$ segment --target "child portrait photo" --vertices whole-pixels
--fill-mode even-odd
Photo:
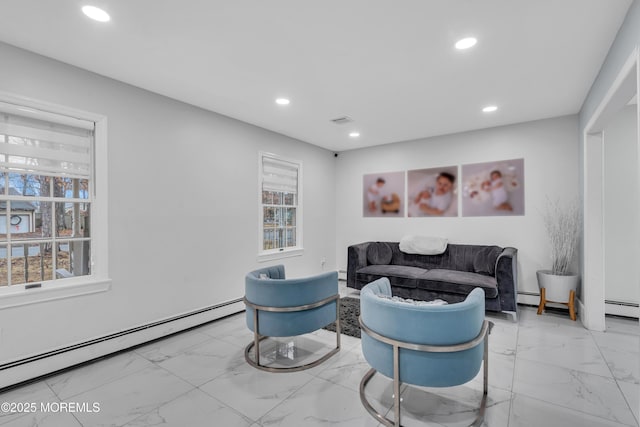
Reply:
[[[391,172],[375,174],[367,174],[363,176],[363,217],[404,217],[405,191],[405,172]]]
[[[503,216],[524,215],[524,158],[491,162],[463,165],[462,170],[462,216]]]
[[[408,217],[454,217],[458,216],[458,166],[448,166],[446,167],[433,168],[408,171],[407,180],[408,184]]]

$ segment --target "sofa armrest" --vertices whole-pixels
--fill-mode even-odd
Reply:
[[[359,289],[356,284],[356,271],[368,265],[367,258],[367,248],[371,242],[359,243],[361,244],[352,245],[348,247],[347,281],[347,287]]]
[[[517,280],[517,249],[512,247],[506,247],[496,260],[495,274],[502,311],[508,311],[517,312],[517,291],[518,287]]]

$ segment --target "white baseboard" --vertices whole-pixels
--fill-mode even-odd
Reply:
[[[518,294],[517,303],[527,305],[538,307],[540,302],[540,296],[535,294]],[[545,306],[548,307],[564,309],[568,311],[568,306],[565,304],[547,302]],[[581,311],[581,307],[580,302],[576,297],[576,314]]]
[[[241,299],[228,302],[165,319],[146,325],[142,325],[129,331],[125,331],[104,337],[99,337],[65,349],[53,351],[21,360],[7,363],[0,366],[0,391],[5,388],[117,352],[175,333],[233,314],[243,311],[245,307]]]
[[[584,318],[583,317],[583,313],[585,313],[585,307],[583,302],[579,299],[577,301],[576,307],[577,313],[578,318],[583,325],[584,327],[588,329],[585,324]]]
[[[624,304],[620,304],[605,302],[605,315],[614,315],[635,318],[640,318],[640,308],[636,306]],[[539,306],[539,296],[530,294],[518,294],[518,303],[535,306]],[[576,299],[576,311],[579,317],[584,311],[584,304],[580,299]],[[545,304],[549,307],[568,309],[566,305],[553,303]]]
[[[520,304],[528,305],[537,306],[539,305],[540,299],[539,295],[523,294],[518,294],[517,297],[517,303]]]
[[[614,304],[616,303],[609,303],[605,301],[605,314],[615,315],[628,317],[635,318],[639,318],[640,312],[640,308],[636,306],[628,305]]]

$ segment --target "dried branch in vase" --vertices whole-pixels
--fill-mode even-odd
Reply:
[[[570,274],[569,269],[572,263],[578,244],[580,234],[581,220],[580,202],[576,199],[562,203],[559,199],[552,200],[547,198],[545,209],[543,212],[543,218],[545,226],[550,242],[550,253],[552,261],[552,273],[559,275],[566,275]]]

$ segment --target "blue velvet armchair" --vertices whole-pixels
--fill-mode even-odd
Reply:
[[[362,330],[361,344],[364,357],[372,367],[363,378],[360,385],[361,401],[369,413],[386,426],[400,426],[400,387],[402,383],[428,387],[447,387],[461,385],[473,379],[478,374],[484,359],[484,375],[483,394],[478,415],[472,425],[481,425],[485,414],[488,385],[488,335],[493,324],[485,320],[484,291],[480,288],[474,289],[463,302],[444,305],[418,305],[408,302],[391,300],[391,287],[388,279],[381,278],[365,286],[361,292],[361,310],[360,323]],[[366,399],[364,390],[368,382],[378,372],[394,380],[394,421],[377,412]]]
[[[306,278],[286,279],[284,265],[277,265],[250,272],[245,276],[245,287],[246,323],[248,328],[254,332],[254,340],[245,348],[245,358],[248,363],[256,368],[272,372],[298,371],[319,365],[340,350],[340,333],[338,279],[337,272],[329,272]],[[260,342],[269,337],[285,337],[301,335],[315,331],[334,322],[336,326],[336,347],[315,361],[301,366],[287,367],[270,367],[260,364]],[[250,357],[252,348],[254,358]]]

